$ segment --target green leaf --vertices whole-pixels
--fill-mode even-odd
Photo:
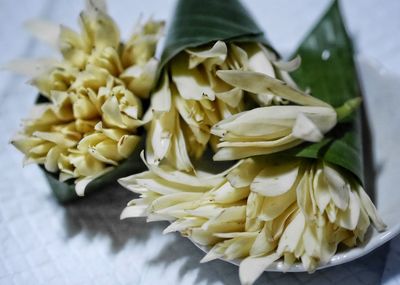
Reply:
[[[123,161],[111,171],[95,179],[88,184],[85,189],[85,197],[86,197],[105,188],[105,187],[114,183],[120,178],[147,170],[147,168],[140,157],[140,153],[144,147],[144,133],[140,142],[131,156]],[[66,204],[78,199],[83,198],[76,194],[74,180],[68,180],[64,182],[59,181],[58,177],[59,173],[52,173],[47,171],[44,167],[40,165],[41,170],[43,171],[55,197],[61,204]],[[48,102],[46,97],[39,95],[36,101],[37,104]]]
[[[349,100],[361,96],[353,55],[352,43],[344,27],[338,3],[334,1],[325,14],[314,28],[303,41],[296,53],[302,57],[302,65],[298,70],[291,74],[302,89],[310,88],[313,96],[320,98],[335,107],[339,107]],[[363,166],[360,110],[348,118],[337,126],[320,143],[304,145],[291,151],[300,157],[315,158],[321,158],[329,162],[340,166],[350,171],[363,182]]]
[[[180,0],[177,4],[166,38],[165,44],[159,67],[159,71],[175,56],[184,49],[191,47],[195,47],[219,40],[234,42],[258,42],[268,44],[262,31],[253,20],[251,16],[238,0]]]

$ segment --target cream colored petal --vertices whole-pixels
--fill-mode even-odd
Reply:
[[[206,60],[211,61],[207,65],[215,64],[219,65],[223,63],[226,59],[228,50],[225,42],[221,41],[217,41],[211,48],[207,46],[193,49],[188,49],[184,50],[189,54],[189,69],[193,69]]]
[[[282,254],[284,252],[294,252],[296,248],[301,240],[305,227],[305,218],[301,211],[298,211],[298,212],[295,217],[288,225],[282,235],[280,239],[277,251],[278,254]]]
[[[313,106],[328,107],[330,105],[316,98],[303,93],[287,85],[283,82],[265,74],[254,72],[246,71],[224,70],[217,71],[217,76],[232,86],[237,87],[249,92],[256,93],[268,93],[272,91],[274,94],[294,103],[306,106]]]
[[[365,192],[363,188],[359,185],[358,188],[358,194],[363,207],[367,213],[371,220],[375,228],[379,231],[384,231],[387,227],[384,222],[380,217],[377,212],[376,208],[369,197]]]
[[[140,136],[130,135],[125,135],[121,137],[121,138],[118,142],[117,146],[118,154],[123,158],[127,158],[131,155],[138,145],[141,139],[141,137]]]
[[[265,196],[278,196],[283,194],[290,190],[294,185],[299,174],[299,163],[296,161],[290,161],[281,163],[278,161],[271,162],[266,164],[264,168],[254,179],[250,186],[251,190]]]
[[[124,70],[120,77],[127,85],[128,89],[132,91],[136,95],[142,98],[148,98],[151,90],[154,86],[157,72],[158,62],[156,59],[152,58],[147,62],[143,65],[134,65]]]
[[[94,149],[100,154],[105,157],[106,157],[115,161],[118,161],[127,158],[120,155],[118,144],[115,141],[108,139],[105,140],[92,147]]]
[[[370,221],[369,217],[367,213],[361,205],[360,211],[360,215],[358,223],[355,230],[354,231],[355,236],[359,239],[361,243],[364,242],[364,238],[370,225]]]
[[[90,182],[90,177],[97,175],[102,172],[105,168],[104,163],[101,162],[90,155],[88,154],[70,154],[69,157],[70,163],[75,166],[75,172],[77,176],[80,176],[89,177],[88,179],[84,180],[83,181],[80,185],[84,185],[85,187],[81,188],[81,190],[86,187],[86,182]]]
[[[259,233],[257,232],[228,232],[226,233],[214,233],[215,236],[218,237],[226,239],[241,238],[241,237],[248,238],[256,238]]]
[[[80,14],[80,22],[84,38],[90,48],[93,48],[98,50],[102,50],[107,47],[111,47],[117,49],[120,43],[120,37],[118,28],[115,22],[104,12],[100,10],[88,10],[90,11],[85,11]]]
[[[54,90],[65,91],[70,88],[70,87],[78,76],[78,71],[75,69],[68,66],[58,66],[53,69],[38,76],[33,78],[29,83],[37,87],[41,94],[50,99],[50,91]]]
[[[216,97],[224,102],[231,107],[234,108],[238,107],[239,103],[240,103],[243,97],[243,90],[242,90],[238,88],[231,88],[233,89],[223,92],[216,92],[215,95]]]
[[[51,22],[40,19],[31,19],[33,20],[28,20],[24,25],[31,34],[36,38],[42,41],[47,44],[51,47],[56,49],[58,46],[58,38],[60,33],[60,29],[59,25]]]
[[[127,127],[124,123],[121,112],[120,113],[119,103],[116,97],[112,96],[107,99],[103,105],[101,109],[103,113],[103,119],[106,124],[110,126],[118,127],[123,129]]]
[[[180,219],[172,223],[166,228],[163,230],[163,234],[165,234],[173,232],[186,230],[186,229],[200,226],[207,220],[205,219],[204,219],[196,217],[187,217],[183,219]]]
[[[210,137],[209,126],[207,126],[203,120],[204,116],[201,107],[193,105],[200,105],[196,102],[190,102],[195,104],[190,104],[188,101],[176,96],[174,100],[175,105],[181,117],[185,122],[192,132],[195,137],[197,142],[204,145],[209,141]],[[201,117],[200,121],[197,117]]]
[[[263,206],[262,204],[262,209],[258,218],[265,221],[269,221],[274,219],[284,212],[296,199],[296,192],[294,188],[293,188],[281,195],[272,197],[264,197]]]
[[[205,142],[204,144],[199,142],[194,134],[192,130],[189,125],[183,124],[181,126],[183,132],[183,136],[185,137],[188,150],[188,156],[194,160],[197,160],[201,158],[207,147],[207,143],[210,141]]]
[[[229,50],[227,62],[229,69],[238,70],[236,69],[241,69],[246,70],[248,67],[248,56],[246,51],[241,47],[230,42],[229,46]]]
[[[173,134],[173,130],[169,129],[165,129],[164,127],[168,121],[168,118],[174,119],[177,117],[173,116],[171,118],[169,114],[166,113],[162,114],[155,114],[153,121],[151,122],[150,129],[148,134],[147,141],[146,156],[148,157],[148,161],[153,164],[158,164],[161,160],[165,158],[171,147],[172,138]],[[172,125],[176,123],[170,120],[170,127],[174,127]]]
[[[154,213],[168,217],[176,219],[183,219],[187,217],[187,211],[190,210],[197,208],[201,203],[199,199],[200,198],[195,199],[183,202],[180,202],[168,207],[154,211]]]
[[[70,179],[72,179],[76,177],[72,174],[63,172],[64,171],[60,171],[59,176],[59,180],[60,182],[64,182]]]
[[[261,46],[257,43],[251,43],[253,44],[248,44],[243,46],[244,50],[247,52],[249,59],[248,66],[248,70],[250,71],[262,73],[266,74],[272,77],[275,77],[275,72],[270,60],[268,58],[264,51],[265,50],[259,47]]]
[[[331,223],[335,223],[339,209],[336,206],[332,200],[331,201],[327,206],[325,210],[329,220]]]
[[[74,167],[71,163],[68,157],[68,155],[61,153],[58,160],[58,168],[59,168],[61,172],[60,174],[60,178],[62,177],[66,179],[72,178],[75,177],[74,172]]]
[[[54,143],[50,142],[44,142],[40,144],[31,148],[29,151],[29,154],[36,155],[46,155],[50,149],[54,147],[55,146]]]
[[[188,64],[188,56],[185,54],[181,54],[174,59],[171,64],[171,72],[172,80],[175,84],[178,91],[179,95],[186,99],[200,100],[205,97],[211,100],[215,100],[215,94],[210,85],[205,77],[197,68],[193,69],[189,69]]]
[[[79,68],[84,68],[88,58],[88,54],[86,49],[85,44],[82,39],[81,35],[69,28],[64,26],[60,26],[60,33],[58,45],[62,55],[65,60],[75,66]]]
[[[112,75],[115,76],[120,76],[120,75],[123,70],[123,66],[122,66],[118,52],[114,48],[108,47],[107,47],[102,50],[91,54],[91,55],[88,59],[88,63],[92,64],[105,69]]]
[[[232,241],[230,240],[225,240],[227,241],[220,242],[214,245],[200,261],[200,263],[204,263],[207,262],[220,258],[224,256],[224,253],[227,247]]]
[[[102,141],[106,140],[107,138],[104,134],[100,133],[94,133],[86,136],[81,140],[79,142],[77,149],[83,152],[87,152],[89,148],[94,146],[101,142]]]
[[[152,57],[154,57],[156,49],[157,42],[163,33],[164,23],[163,21],[154,21],[150,20],[140,26],[140,22],[136,25],[135,30],[131,37],[124,45],[121,58],[125,68],[134,64],[142,64],[148,61]]]
[[[264,202],[264,198],[263,196],[253,192],[250,192],[250,193],[247,200],[246,217],[249,219],[258,218],[263,208],[262,209]]]
[[[129,206],[123,209],[123,210],[120,215],[120,219],[122,220],[128,218],[135,217],[133,218],[140,217],[146,217],[147,213],[147,206],[145,205],[136,205],[134,206]]]
[[[67,138],[67,137],[60,133],[54,132],[35,132],[34,131],[33,136],[40,138],[44,140],[49,141],[62,146],[67,147],[72,147],[76,145],[77,141],[70,139]]]
[[[168,195],[162,196],[153,201],[153,202],[150,207],[151,207],[151,211],[156,212],[165,209],[183,202],[192,202],[202,197],[203,193],[187,192],[176,192],[178,193],[173,193]]]
[[[94,128],[98,133],[102,133],[103,134],[107,137],[113,140],[118,142],[123,136],[127,135],[127,131],[125,130],[120,129],[116,128],[104,128],[104,127],[101,121],[97,123],[96,124]]]
[[[113,170],[113,167],[108,167],[99,171],[92,175],[89,175],[85,177],[77,179],[75,183],[75,190],[78,196],[84,196],[84,193],[87,185],[94,180],[99,177]]]
[[[272,221],[271,228],[270,232],[271,230],[272,239],[274,240],[278,240],[282,234],[285,229],[285,228],[290,222],[293,218],[298,210],[297,202],[293,202],[291,206],[287,208],[284,212]]]
[[[215,222],[215,223],[208,221],[200,228],[210,233],[210,234],[228,232],[237,232],[244,231],[244,222],[242,221],[232,221],[220,223]]]
[[[167,112],[170,110],[171,106],[171,92],[169,84],[168,74],[169,73],[165,72],[161,75],[161,82],[159,86],[160,87],[156,89],[156,91],[152,93],[151,100],[151,108],[156,111],[162,111]]]
[[[281,254],[274,253],[263,257],[248,257],[243,260],[240,264],[239,269],[239,273],[240,281],[242,285],[249,285],[253,284],[264,271],[266,269],[275,261],[280,258]]]
[[[191,240],[201,245],[207,245],[214,244],[220,240],[219,238],[214,237],[212,233],[202,230],[204,229],[198,228],[194,228],[189,231],[189,232],[184,234],[184,236],[186,236],[190,237]]]
[[[160,194],[165,195],[175,193],[181,189],[181,185],[174,183],[169,182],[156,176],[152,171],[146,171],[141,173],[121,178],[118,181],[121,185],[131,191],[138,193],[142,193],[144,189],[150,190]]]
[[[186,210],[186,213],[191,216],[194,216],[201,217],[209,219],[211,218],[219,215],[223,209],[224,208],[219,206],[221,205],[213,204],[205,204],[207,205],[202,205],[194,209]]]
[[[244,205],[240,206],[234,206],[226,208],[223,209],[217,216],[213,217],[206,223],[201,227],[205,230],[209,230],[209,227],[214,225],[218,225],[218,227],[222,227],[225,223],[233,222],[237,222],[244,221],[246,214],[246,207],[247,206]]]
[[[105,13],[107,12],[107,8],[106,1],[104,0],[86,0],[85,3],[85,7],[86,11],[91,12],[101,11]]]
[[[218,150],[216,154],[213,156],[213,160],[218,161],[231,160],[235,160],[249,157],[254,156],[274,153],[288,149],[289,149],[302,143],[302,140],[295,140],[285,144],[272,147],[263,147],[261,142],[261,146],[231,147],[224,147]]]
[[[279,69],[288,72],[292,72],[299,68],[301,64],[301,58],[298,54],[296,57],[289,61],[284,61],[280,60],[278,61],[274,61],[273,64]]]
[[[39,138],[27,136],[19,134],[20,135],[16,135],[11,141],[11,144],[23,153],[26,154],[28,154],[30,150],[34,147],[43,143],[43,140]]]
[[[320,252],[321,242],[318,236],[314,225],[310,223],[305,229],[303,235],[303,239],[304,249],[307,256],[319,257],[320,256]]]
[[[166,156],[169,162],[173,165],[179,170],[189,172],[193,171],[194,168],[189,157],[185,139],[181,128],[180,127],[178,122],[175,127],[174,134],[172,138],[171,143],[170,149]]]
[[[323,213],[331,199],[330,191],[329,190],[329,186],[323,174],[323,170],[322,169],[318,169],[315,174],[314,176],[313,187],[317,205],[320,213]]]
[[[248,195],[250,190],[248,187],[240,188],[234,188],[228,181],[225,183],[216,190],[212,192],[211,196],[213,200],[217,203],[232,203],[247,198]]]
[[[53,104],[52,109],[53,109],[55,114],[60,120],[67,121],[73,120],[74,118],[73,110],[72,105],[72,100],[71,95],[64,91],[60,91],[52,90],[50,93],[51,100]]]
[[[359,221],[360,213],[361,201],[360,201],[358,196],[351,191],[349,193],[349,203],[347,209],[344,211],[339,211],[336,221],[337,224],[341,227],[350,230],[355,230],[356,227]]]
[[[329,165],[325,164],[323,169],[325,177],[329,186],[329,188],[332,200],[337,207],[342,210],[346,210],[348,206],[349,200],[350,187],[343,176],[335,169]]]
[[[38,58],[32,59],[28,58],[19,59],[13,60],[0,67],[13,72],[17,74],[23,75],[29,77],[36,77],[49,72],[56,66],[58,65],[58,61],[56,59],[46,58]]]
[[[271,149],[271,151],[274,151],[274,148],[279,148],[283,147],[288,144],[299,141],[299,140],[293,137],[294,136],[290,134],[283,137],[271,140],[262,140],[264,139],[253,141],[254,140],[232,141],[223,141],[217,145],[219,148],[228,147],[253,147],[257,148],[258,147],[262,147]]]
[[[93,119],[98,117],[99,115],[96,108],[88,97],[84,96],[77,96],[76,100],[73,104],[73,111],[75,118],[87,120]]]
[[[216,135],[223,136],[227,133],[231,133],[240,136],[255,136],[253,137],[270,135],[288,128],[291,129],[295,126],[299,115],[303,114],[315,123],[316,122],[318,129],[325,133],[331,129],[336,123],[336,114],[332,108],[318,107],[290,106],[271,106],[267,107],[261,107],[248,111],[242,112],[220,122],[212,128],[211,132]]]
[[[305,115],[305,114],[301,113],[297,116],[292,132],[294,137],[301,139],[305,141],[314,142],[318,142],[322,140],[323,138],[323,134],[319,128]]]
[[[50,172],[56,172],[59,170],[58,165],[58,159],[62,150],[60,147],[55,146],[49,150],[46,156],[46,160],[44,165],[46,170]]]
[[[263,168],[263,164],[259,162],[259,160],[253,158],[249,158],[244,160],[235,168],[227,175],[227,178],[233,187],[240,188],[245,187],[250,185],[254,179]]]
[[[270,229],[270,224],[266,223],[265,224],[263,228],[259,233],[254,241],[250,250],[249,253],[250,256],[259,256],[267,254],[272,250],[276,248],[277,244],[277,242],[273,240],[273,238]]]
[[[315,220],[317,212],[316,204],[313,195],[312,183],[313,179],[313,171],[308,169],[303,175],[299,182],[299,183],[296,189],[297,201],[298,205],[301,210],[307,221],[311,221]]]
[[[249,255],[249,251],[253,242],[255,238],[256,237],[235,237],[237,238],[233,238],[234,242],[228,246],[228,247],[225,251],[225,255],[226,259],[231,260],[232,260],[245,257]]]
[[[227,174],[223,173],[216,175],[210,175],[198,176],[192,175],[182,171],[177,170],[170,166],[166,165],[159,166],[153,165],[147,163],[143,156],[143,151],[140,155],[146,164],[147,167],[157,175],[162,178],[168,181],[187,185],[190,187],[214,187],[217,185],[221,184],[224,180],[223,176]]]
[[[95,91],[99,90],[99,88],[105,86],[110,75],[107,70],[98,67],[92,64],[87,64],[86,69],[78,74],[75,81],[74,81],[70,87],[71,90],[78,90],[82,87],[93,89]]]

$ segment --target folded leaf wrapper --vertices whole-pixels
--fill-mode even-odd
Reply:
[[[345,29],[341,16],[338,2],[334,1],[321,20],[303,41],[296,53],[302,57],[302,65],[292,75],[297,83],[303,88],[310,88],[313,96],[319,98],[337,108],[350,99],[361,96],[353,54],[353,49],[351,41]],[[313,158],[321,158],[326,161],[343,167],[355,175],[363,183],[363,167],[361,117],[361,112],[357,111],[324,137],[320,143],[303,146],[291,151],[298,157]]]
[[[321,99],[336,108],[342,106],[346,101],[360,96],[356,70],[353,59],[353,48],[342,21],[338,4],[335,0],[320,21],[305,39],[295,54],[301,56],[302,64],[292,75],[296,83],[303,89],[311,89],[313,97]],[[206,1],[187,0],[178,2],[167,36],[159,67],[159,71],[175,56],[184,49],[222,40],[229,42],[259,42],[271,48],[262,31],[239,1],[234,0],[220,1],[206,0]],[[287,155],[308,158],[321,158],[326,161],[340,166],[351,172],[362,182],[363,178],[363,167],[361,135],[360,113],[356,112],[337,126],[319,143],[305,144],[288,151]]]
[[[184,1],[178,1],[178,3],[171,21],[159,67],[160,70],[175,56],[186,48],[195,47],[220,40],[230,42],[259,42],[268,45],[263,32],[253,20],[251,16],[238,0],[226,0],[222,1],[206,0],[202,1],[192,0],[186,0]]]

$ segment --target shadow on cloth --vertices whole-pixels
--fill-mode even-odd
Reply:
[[[65,213],[64,218],[67,238],[71,238],[78,234],[83,232],[88,238],[92,238],[98,235],[108,235],[111,241],[111,249],[114,253],[120,251],[128,241],[132,240],[137,243],[144,243],[150,235],[152,231],[157,231],[161,232],[166,225],[162,223],[146,223],[144,218],[120,220],[120,215],[122,210],[129,201],[138,196],[116,184],[102,190],[97,193],[93,193],[90,197],[72,203],[65,206]]]

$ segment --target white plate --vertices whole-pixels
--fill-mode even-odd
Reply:
[[[357,59],[360,80],[362,85],[364,105],[366,109],[368,125],[371,130],[372,141],[369,141],[367,134],[364,140],[364,147],[368,148],[369,144],[372,148],[372,157],[373,169],[367,175],[371,190],[367,190],[378,209],[382,218],[388,226],[386,231],[379,233],[371,229],[368,233],[365,242],[360,246],[339,252],[333,256],[327,264],[319,266],[317,270],[341,264],[352,261],[367,254],[390,240],[400,233],[400,190],[395,186],[399,183],[397,179],[400,174],[400,162],[399,158],[400,148],[400,112],[396,109],[400,108],[400,77],[386,71],[377,63],[360,55]],[[283,261],[276,261],[265,271],[282,272]],[[297,263],[286,269],[285,272],[302,272],[306,271],[301,263]],[[230,260],[220,259],[239,266],[240,260]],[[208,252],[210,248],[196,244],[195,245],[205,252]]]

